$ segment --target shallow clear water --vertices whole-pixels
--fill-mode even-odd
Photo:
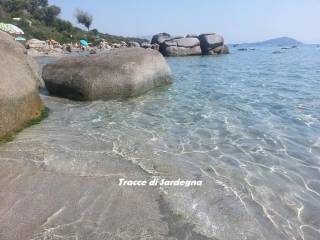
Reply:
[[[174,189],[168,190],[168,197],[176,210],[185,215],[199,226],[199,231],[221,239],[255,239],[259,238],[274,239],[320,239],[320,56],[320,50],[311,46],[297,49],[284,50],[282,54],[272,54],[273,48],[259,48],[255,51],[241,52],[234,51],[228,56],[210,57],[168,58],[175,80],[171,87],[151,92],[144,96],[124,102],[93,103],[88,109],[93,113],[86,119],[78,119],[84,121],[91,120],[93,129],[105,132],[114,139],[116,148],[125,156],[138,162],[151,173],[199,177],[205,181],[204,187],[196,190]]]
[[[320,58],[320,48],[312,47],[302,47],[297,49],[283,50],[283,54],[272,54],[273,48],[258,48],[254,51],[239,52],[232,48],[232,54],[218,57],[200,57],[168,58],[174,77],[174,84],[168,87],[159,88],[142,96],[124,101],[117,101],[82,103],[44,97],[46,104],[51,110],[51,116],[39,126],[32,127],[30,131],[43,131],[42,137],[37,137],[44,150],[46,170],[84,175],[99,176],[104,174],[103,159],[119,157],[138,165],[149,174],[162,176],[169,179],[200,179],[204,181],[203,187],[185,188],[161,188],[172,210],[188,222],[195,225],[197,231],[213,239],[320,239]]]

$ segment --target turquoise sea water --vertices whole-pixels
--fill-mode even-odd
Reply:
[[[142,96],[123,101],[117,101],[82,103],[44,97],[46,104],[51,110],[51,116],[43,122],[42,128],[47,131],[40,143],[45,150],[45,163],[50,171],[67,172],[97,176],[104,173],[103,167],[97,167],[104,157],[119,157],[137,165],[152,176],[159,176],[168,179],[194,179],[203,181],[203,187],[164,187],[160,189],[174,212],[188,223],[193,224],[198,232],[212,239],[270,239],[275,240],[293,239],[316,240],[320,238],[320,49],[312,45],[288,50],[281,50],[282,54],[271,54],[276,48],[258,48],[254,51],[240,52],[233,48],[231,55],[197,57],[167,58],[172,70],[174,82],[171,86],[159,88]]]
[[[197,224],[202,232],[219,239],[320,239],[320,67],[320,49],[313,47],[302,47],[297,49],[281,50],[283,54],[272,54],[275,48],[258,48],[254,51],[240,52],[233,50],[231,55],[212,57],[167,58],[176,81],[168,90],[152,92],[143,97],[120,104],[108,112],[114,122],[122,127],[116,131],[129,142],[122,148],[136,152],[132,155],[138,157],[145,166],[168,164],[172,170],[176,167],[187,176],[199,177],[205,180],[205,186],[194,191],[176,190],[169,191],[169,196],[175,208]],[[132,136],[126,138],[124,134],[134,129]],[[120,112],[115,114],[115,108]]]
[[[249,239],[256,234],[267,239],[320,239],[320,84],[320,48],[304,47],[299,49],[283,50],[283,54],[270,54],[276,49],[270,48],[258,48],[254,51],[242,52],[233,51],[231,55],[219,57],[203,57],[168,59],[173,71],[176,81],[168,94],[167,107],[157,112],[170,122],[164,128],[170,126],[165,138],[174,145],[169,149],[176,149],[176,153],[182,155],[188,151],[192,156],[189,161],[203,170],[202,174],[206,175],[214,189],[219,185],[223,186],[223,195],[233,194],[235,199],[221,197],[221,208],[216,209],[215,202],[207,201],[208,206],[203,206],[203,212],[209,213],[208,219],[217,226],[223,220],[226,225],[217,228],[213,235],[224,227],[228,228],[228,233],[220,235],[223,239],[236,239],[235,235],[244,233]],[[237,231],[237,217],[247,219],[243,216],[248,214],[248,224],[243,224]],[[216,191],[206,190],[205,196],[209,199],[217,200]]]

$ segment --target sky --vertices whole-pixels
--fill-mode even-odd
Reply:
[[[61,18],[68,20],[77,25],[74,15],[77,8],[88,12],[92,14],[94,18],[92,28],[96,28],[101,32],[117,35],[128,36],[149,36],[161,32],[167,32],[175,36],[182,36],[190,33],[195,34],[216,32],[224,36],[227,43],[239,43],[260,41],[278,37],[286,36],[295,38],[306,43],[320,43],[320,0],[86,0],[49,0],[49,4],[54,4],[62,8]]]

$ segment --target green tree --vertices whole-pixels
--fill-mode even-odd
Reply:
[[[76,12],[75,16],[79,24],[80,24],[84,25],[87,29],[89,31],[93,21],[93,16],[87,12],[86,12],[82,10],[77,9]]]
[[[56,20],[58,15],[61,13],[61,9],[57,6],[53,5],[50,6],[41,8],[38,8],[33,14],[35,18],[46,23],[46,25],[50,26],[54,25],[55,20]]]
[[[10,13],[17,12],[23,10],[28,9],[28,2],[24,0],[5,0],[7,1],[3,1],[3,5],[6,11]]]
[[[45,17],[44,22],[45,20],[46,24],[50,26],[53,25],[54,21],[55,21],[57,16],[61,13],[61,11],[60,7],[54,5],[50,5],[52,6],[46,7],[44,8],[45,12]]]
[[[48,0],[30,0],[29,7],[29,9],[30,13],[34,13],[37,9],[47,7],[48,5]]]
[[[60,32],[71,32],[73,28],[72,24],[68,21],[67,21],[60,19],[56,19],[55,23],[54,24],[55,28]]]
[[[4,19],[7,18],[7,14],[3,7],[0,5],[0,19]]]

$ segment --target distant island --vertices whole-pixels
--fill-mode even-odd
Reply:
[[[250,45],[259,46],[290,46],[303,45],[303,43],[295,39],[288,37],[278,37],[280,38],[276,38],[264,41],[251,43],[243,43],[238,45],[245,46],[252,46]]]

